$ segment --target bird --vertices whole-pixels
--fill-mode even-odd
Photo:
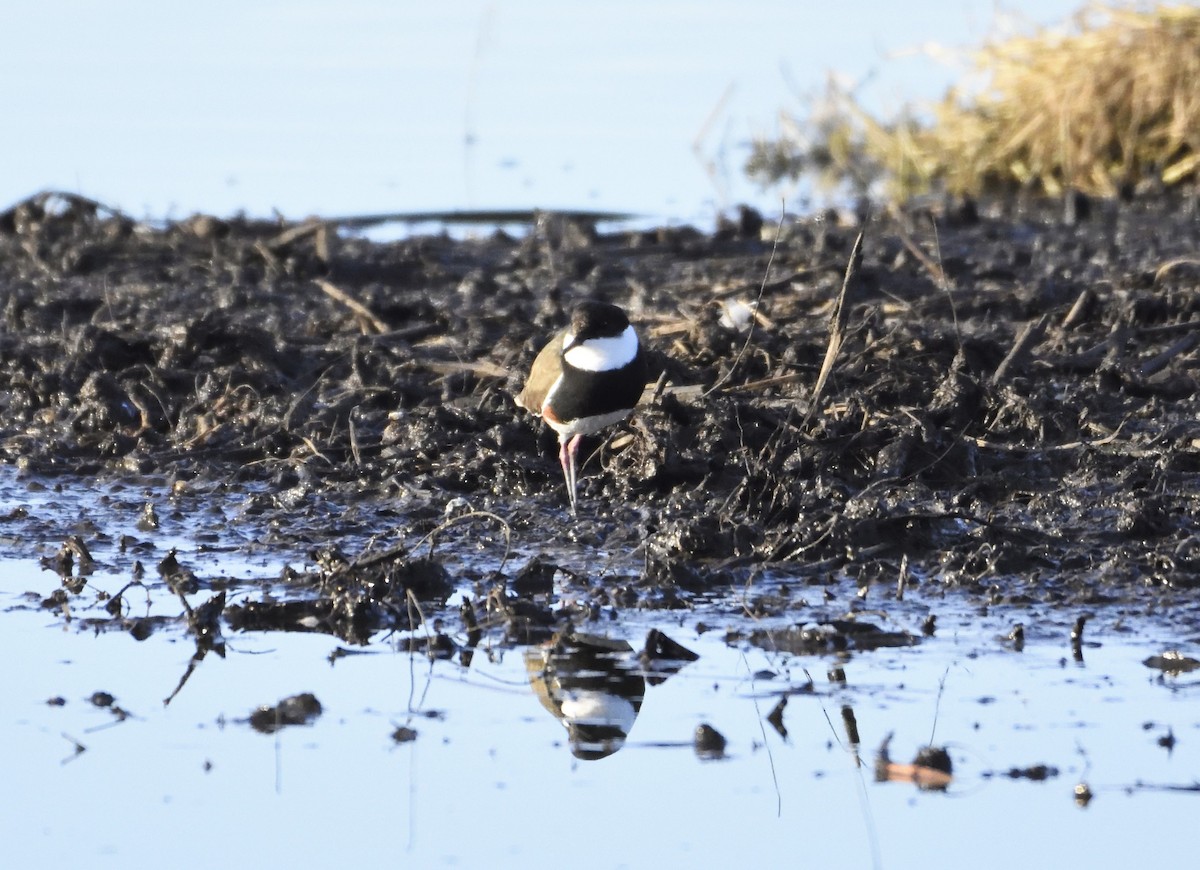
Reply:
[[[541,417],[559,436],[559,459],[568,491],[571,513],[576,514],[577,454],[582,436],[594,434],[630,416],[646,386],[646,360],[640,341],[624,310],[617,306],[596,300],[584,300],[572,309],[569,325],[553,337],[536,356],[523,388],[515,399],[519,406]]]

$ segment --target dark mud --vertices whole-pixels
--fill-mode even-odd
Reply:
[[[589,621],[628,607],[681,608],[722,595],[752,615],[807,614],[823,604],[813,585],[849,576],[863,598],[904,595],[904,589],[960,587],[987,604],[1036,603],[1062,608],[1171,606],[1191,626],[1198,616],[1189,591],[1200,584],[1200,217],[1196,197],[1063,208],[1016,204],[915,209],[866,224],[862,259],[836,309],[852,246],[862,226],[828,217],[788,220],[773,247],[773,224],[748,211],[708,234],[688,228],[602,235],[584,221],[543,215],[527,235],[372,242],[316,220],[301,225],[203,217],[153,227],[74,196],[38,196],[0,213],[0,453],[33,487],[84,493],[99,481],[154,481],[159,503],[108,505],[110,527],[59,528],[19,504],[3,517],[4,538],[15,548],[63,548],[48,566],[70,581],[81,573],[81,552],[128,570],[163,557],[154,544],[162,513],[220,548],[276,551],[282,574],[266,595],[231,600],[222,617],[232,628],[322,630],[361,644],[376,631],[437,618],[462,636],[499,623],[513,641],[545,640],[569,617]],[[538,348],[576,300],[591,295],[626,306],[649,346],[659,387],[624,429],[592,442],[580,478],[580,517],[570,520],[552,436],[511,400]],[[209,599],[225,586],[175,566],[159,575]],[[836,636],[794,634],[798,645],[864,642],[827,624]],[[817,402],[813,392],[834,331],[841,343]],[[426,632],[431,651],[456,652],[440,625]],[[473,590],[461,610],[440,608],[454,587]],[[570,588],[570,606],[552,613],[545,592]],[[209,507],[230,492],[242,499],[234,516]],[[211,631],[214,615],[189,613],[195,632]],[[603,550],[603,562],[571,557]]]

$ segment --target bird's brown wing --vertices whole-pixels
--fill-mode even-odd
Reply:
[[[518,405],[535,414],[541,415],[545,397],[561,372],[562,332],[550,340],[539,352],[532,365],[524,386],[520,393],[515,398]]]

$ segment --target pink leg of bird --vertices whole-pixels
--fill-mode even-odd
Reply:
[[[572,515],[576,514],[577,462],[577,452],[582,436],[578,434],[569,439],[560,439],[560,463],[562,467],[568,492]]]

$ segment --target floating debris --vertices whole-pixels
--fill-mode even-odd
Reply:
[[[1178,650],[1167,650],[1161,654],[1148,657],[1142,663],[1147,667],[1162,671],[1165,676],[1176,676],[1193,671],[1200,667],[1200,660],[1191,657]]]
[[[248,722],[254,730],[268,734],[273,733],[286,726],[310,725],[323,713],[322,706],[313,693],[302,693],[282,699],[274,706],[261,706],[251,713]]]
[[[786,740],[788,736],[788,731],[784,723],[784,712],[787,706],[788,701],[787,696],[783,696],[766,717],[766,721],[773,727],[780,737]]]
[[[835,620],[824,623],[812,623],[780,629],[759,629],[750,634],[750,643],[765,649],[796,654],[816,654],[854,650],[865,651],[888,647],[912,646],[919,642],[919,638],[906,632],[887,631],[872,623],[858,620]]]
[[[1019,652],[1023,651],[1025,646],[1025,632],[1023,624],[1017,623],[1013,628],[1005,638],[1004,638],[1015,652]]]
[[[703,760],[718,760],[724,758],[727,744],[726,738],[712,726],[706,723],[702,723],[696,727],[693,738],[693,747],[696,755]]]
[[[405,726],[398,726],[392,731],[391,738],[396,744],[411,742],[416,740],[418,735],[418,730]]]
[[[1011,779],[1024,779],[1033,782],[1041,782],[1059,776],[1059,769],[1053,765],[1043,764],[1035,764],[1024,767],[1012,767],[1003,771],[986,771],[980,775],[985,778],[989,778],[1002,776]]]
[[[889,748],[893,736],[890,732],[884,739],[877,751],[875,765],[875,778],[877,782],[910,782],[916,784],[921,790],[932,791],[945,791],[953,781],[951,758],[944,747],[926,746],[919,749],[911,764],[896,763],[890,759]]]
[[[670,676],[676,673],[689,663],[699,660],[699,655],[675,641],[659,629],[651,629],[648,633],[644,646],[639,656],[639,661],[646,672],[647,682],[652,686],[661,684]]]

